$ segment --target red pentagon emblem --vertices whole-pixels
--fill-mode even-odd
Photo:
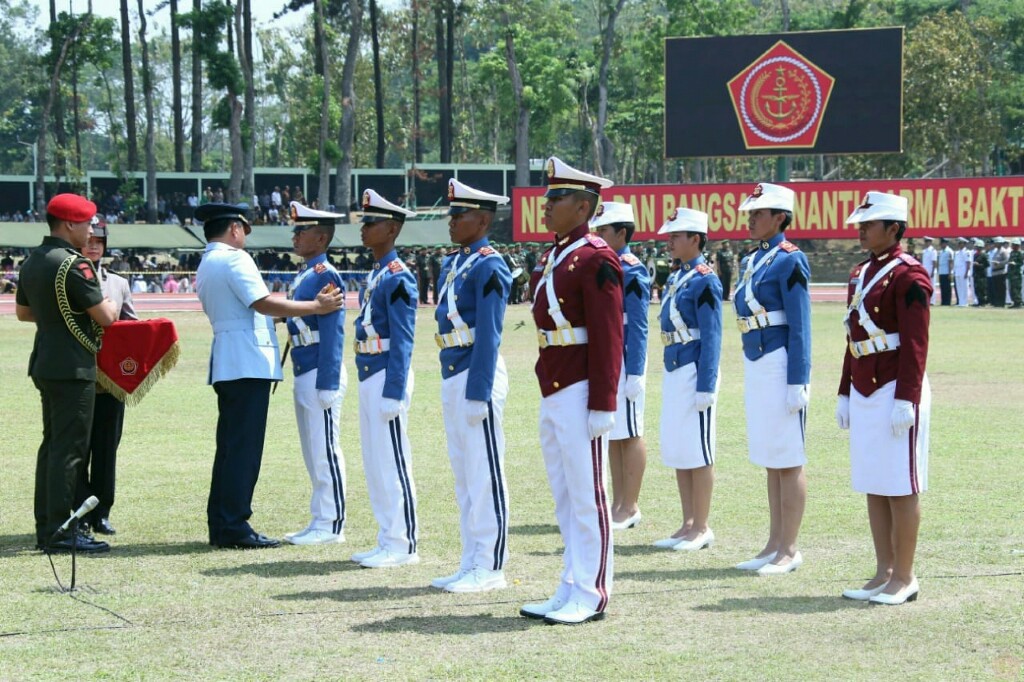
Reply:
[[[596,210],[594,218],[595,217],[599,217],[603,215],[604,213],[604,204],[602,203],[600,204],[599,204]]]
[[[119,367],[123,376],[132,376],[136,374],[139,368],[138,362],[129,356],[120,362]]]
[[[370,195],[368,191],[364,192],[362,200],[363,209],[365,210],[371,207]]]
[[[449,183],[448,188],[448,200],[451,201],[455,199],[455,189],[453,184]]]
[[[811,148],[815,146],[821,124],[835,81],[833,77],[781,40],[728,82],[728,89],[747,148]]]

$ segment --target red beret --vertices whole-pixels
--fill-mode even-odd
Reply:
[[[97,211],[96,204],[81,196],[70,193],[62,193],[53,197],[47,205],[46,212],[59,219],[74,223],[89,222]]]

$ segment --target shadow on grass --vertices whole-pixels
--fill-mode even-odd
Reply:
[[[351,628],[354,632],[383,633],[410,632],[421,634],[473,635],[481,633],[522,631],[535,627],[539,623],[520,617],[496,617],[489,614],[457,616],[450,615],[438,616],[398,616],[385,620],[357,625]]]
[[[555,524],[521,524],[523,525],[512,526],[509,531],[511,535],[536,535],[559,534],[559,527]]]
[[[651,544],[635,544],[629,545],[616,543],[614,547],[614,554],[617,556],[645,556],[657,554],[665,555],[676,554],[681,554],[676,552],[662,548],[655,547]]]
[[[212,577],[227,577],[245,574],[257,575],[263,577],[279,577],[283,578],[299,576],[318,576],[338,572],[360,570],[359,566],[349,561],[320,561],[300,560],[250,564],[218,568],[204,569],[201,574]]]
[[[196,554],[215,550],[206,543],[201,542],[167,543],[147,543],[119,544],[115,538],[111,543],[111,552],[97,555],[78,554],[80,557],[87,556],[94,558],[118,559],[123,558],[136,558],[144,556],[170,556]],[[20,556],[26,554],[38,554],[39,550],[35,549],[35,535],[18,535],[0,536],[0,557],[7,556]],[[105,537],[99,536],[98,539],[106,541]]]
[[[438,590],[433,588],[424,586],[408,587],[387,587],[376,586],[361,588],[345,588],[336,590],[299,592],[290,594],[275,595],[274,599],[289,601],[309,601],[326,599],[343,602],[375,602],[383,600],[394,600],[441,594]]]
[[[35,552],[36,538],[34,534],[18,534],[16,535],[0,535],[0,556],[13,556],[25,551],[30,551]]]
[[[668,568],[663,570],[625,571],[616,571],[615,580],[632,580],[648,582],[658,582],[670,580],[723,580],[740,577],[735,569],[711,567],[713,568],[684,568],[676,569]],[[617,553],[620,548],[616,548]]]
[[[799,614],[832,612],[856,608],[869,608],[864,603],[843,599],[838,596],[810,596],[806,597],[794,596],[787,597],[775,596],[764,596],[760,597],[734,598],[721,599],[718,603],[694,606],[693,610],[715,613],[727,613],[749,611],[769,613]]]

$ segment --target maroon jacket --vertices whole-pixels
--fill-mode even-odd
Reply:
[[[849,306],[855,290],[855,279],[866,269],[865,284],[894,257],[902,261],[871,289],[865,297],[864,306],[879,329],[887,333],[899,333],[901,346],[895,351],[878,353],[855,359],[847,345],[839,391],[840,395],[849,395],[851,383],[861,395],[869,396],[878,388],[891,381],[896,380],[895,398],[919,404],[928,348],[930,311],[929,303],[933,289],[929,275],[918,261],[903,252],[898,243],[881,256],[873,256],[852,269],[847,300]],[[853,342],[868,339],[868,334],[859,323],[859,313],[855,311],[850,316],[850,334]]]
[[[569,346],[549,346],[540,350],[536,370],[542,395],[546,397],[579,381],[589,380],[588,410],[613,412],[616,408],[616,396],[623,355],[623,312],[622,271],[618,256],[602,239],[590,234],[588,225],[584,223],[562,238],[542,256],[531,275],[530,287],[534,294],[533,318],[538,329],[551,331],[557,328],[548,311],[549,305],[545,286],[537,286],[549,258],[554,258],[581,237],[586,237],[588,242],[570,254],[553,272],[555,290],[563,314],[572,327],[586,327],[589,343]]]

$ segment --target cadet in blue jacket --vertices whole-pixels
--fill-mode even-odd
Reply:
[[[342,308],[325,315],[310,315],[286,318],[295,378],[293,396],[302,453],[312,486],[310,506],[311,520],[305,530],[285,535],[285,540],[296,545],[312,545],[344,542],[345,502],[345,464],[339,441],[340,411],[347,385],[347,374],[342,360],[345,312]],[[313,300],[321,289],[327,286],[344,292],[344,284],[340,275],[327,258],[326,252],[334,236],[336,221],[344,216],[308,208],[293,201],[291,207],[294,253],[305,261],[304,268],[295,280],[292,298],[297,301]]]
[[[735,566],[742,570],[755,570],[764,575],[786,574],[801,566],[802,556],[795,546],[806,502],[806,481],[803,467],[806,462],[804,442],[809,389],[811,341],[809,281],[810,272],[806,256],[783,236],[792,221],[795,192],[782,186],[760,183],[738,209],[747,212],[751,237],[757,241],[757,248],[743,260],[734,300],[745,358],[745,402],[749,456],[753,463],[766,468],[770,519],[770,537],[762,550],[752,559]]]
[[[441,267],[438,303],[435,313],[442,378],[441,397],[449,457],[455,480],[455,497],[459,506],[462,553],[459,568],[454,574],[432,580],[432,586],[456,593],[479,592],[506,587],[504,567],[507,560],[508,505],[504,466],[505,440],[502,424],[508,389],[506,366],[499,352],[506,303],[511,285],[511,274],[502,256],[489,245],[487,234],[497,206],[508,202],[508,197],[484,193],[453,179],[449,180],[449,228],[452,240],[461,246],[445,258]]]
[[[636,228],[632,204],[616,202],[601,202],[590,222],[591,228],[618,254],[623,272],[624,359],[618,385],[615,425],[609,434],[609,458],[613,489],[612,530],[623,530],[634,527],[642,518],[638,503],[646,462],[646,448],[643,436],[648,334],[648,311],[651,293],[650,277],[645,265],[631,253],[628,245]]]
[[[670,276],[662,303],[660,318],[665,370],[663,382],[660,443],[663,463],[675,469],[683,516],[682,526],[668,538],[654,542],[655,546],[683,551],[699,550],[712,545],[715,537],[708,524],[714,481],[714,466],[716,447],[716,401],[720,377],[719,372],[722,330],[722,284],[702,254],[707,243],[708,215],[700,211],[678,207],[658,233],[668,235],[668,246],[671,256],[681,262],[681,267]]]
[[[370,188],[363,193],[361,234],[363,245],[371,249],[375,260],[355,325],[355,359],[359,380],[359,410],[361,445],[369,499],[379,528],[376,546],[351,558],[365,568],[383,568],[418,563],[417,540],[416,488],[413,482],[411,452],[405,424],[414,384],[411,363],[418,292],[415,277],[398,257],[394,245],[406,218],[416,214],[386,200]]]

